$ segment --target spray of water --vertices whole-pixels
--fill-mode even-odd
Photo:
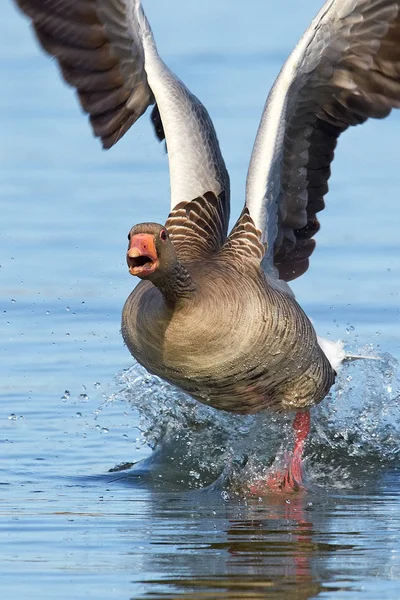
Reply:
[[[250,416],[235,415],[204,406],[156,377],[150,375],[137,364],[119,375],[119,383],[123,384],[123,390],[117,396],[128,403],[136,413],[143,439],[154,451],[141,467],[155,475],[162,472],[163,480],[170,480],[188,487],[199,487],[211,485],[216,481],[236,480],[242,484],[246,479],[259,478],[279,453],[292,447],[291,416],[282,417],[265,412]],[[313,427],[306,450],[306,470],[308,481],[315,485],[325,485],[341,487],[353,484],[355,471],[359,482],[361,472],[370,473],[371,469],[394,464],[399,460],[400,442],[400,376],[396,360],[388,354],[382,354],[375,360],[364,360],[345,364],[341,370],[334,388],[326,399],[313,410]],[[360,355],[375,355],[374,347],[359,348]]]

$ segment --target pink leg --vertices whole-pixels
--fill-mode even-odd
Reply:
[[[305,441],[309,433],[310,427],[310,412],[308,411],[303,412],[299,411],[296,415],[293,423],[293,427],[295,434],[295,438],[293,454],[288,466],[288,480],[290,486],[291,484],[294,491],[296,487],[301,487],[303,478],[302,467],[302,457]]]
[[[293,427],[295,436],[293,454],[287,454],[285,461],[286,464],[282,470],[277,470],[272,467],[271,471],[266,480],[254,482],[250,487],[250,491],[255,494],[269,491],[290,493],[299,491],[303,489],[302,462],[302,455],[305,441],[308,435],[310,428],[310,412],[308,411],[299,411],[296,415],[293,422]]]

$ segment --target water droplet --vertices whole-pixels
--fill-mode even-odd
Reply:
[[[46,315],[49,315],[50,313],[51,312],[47,310],[46,313]]]
[[[99,382],[95,382],[94,385],[95,388],[97,388],[101,387],[101,383]]]
[[[68,312],[70,311],[70,307],[68,305],[66,308],[67,313]]]
[[[221,498],[222,496],[223,500],[228,501],[230,498],[229,493],[226,491],[222,491],[221,494]]]
[[[82,417],[82,413],[81,412],[77,412],[76,415],[77,418],[81,418]]]
[[[66,336],[69,337],[70,335],[69,331],[68,333],[67,331]]]
[[[17,420],[17,418],[16,414],[12,413],[8,416],[9,421],[10,420],[14,420],[13,421]]]
[[[89,398],[87,394],[85,393],[81,393],[80,395],[79,393],[78,399],[81,401],[85,401],[85,402],[89,400]]]
[[[16,303],[16,300],[15,299],[11,299],[12,304],[13,303]]]
[[[103,434],[107,434],[109,433],[109,429],[106,427],[102,427],[101,429],[101,433]]]

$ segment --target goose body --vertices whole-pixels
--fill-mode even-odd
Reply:
[[[278,411],[306,408],[321,401],[326,395],[334,381],[334,370],[317,342],[315,332],[308,318],[292,297],[269,285],[262,269],[254,260],[227,263],[223,249],[216,259],[198,263],[192,262],[185,265],[192,278],[193,292],[177,306],[168,306],[161,291],[149,282],[141,282],[127,299],[122,315],[122,334],[131,353],[146,369],[184,390],[200,401],[216,408],[239,413],[253,413],[266,408]]]
[[[400,108],[400,0],[327,0],[284,65],[268,97],[256,137],[248,171],[244,209],[229,234],[230,182],[214,127],[205,107],[165,65],[158,53],[150,26],[138,0],[15,0],[31,19],[42,47],[58,61],[64,79],[77,90],[82,107],[89,114],[94,133],[107,149],[113,146],[150,105],[154,105],[151,116],[158,140],[165,140],[168,152],[171,187],[170,214],[165,224],[143,223],[130,229],[127,260],[130,273],[144,280],[132,291],[123,309],[122,334],[131,354],[151,372],[180,387],[200,401],[220,409],[250,414],[266,408],[277,411],[299,411],[294,421],[295,451],[285,470],[268,481],[273,487],[289,491],[301,485],[301,455],[309,427],[308,408],[321,401],[334,383],[336,362],[322,350],[312,325],[296,301],[288,283],[306,272],[319,225],[316,214],[322,210],[337,139],[348,127],[388,115],[392,108]]]

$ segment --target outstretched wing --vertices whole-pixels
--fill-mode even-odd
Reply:
[[[103,148],[109,148],[115,144],[154,101],[154,96],[148,84],[144,63],[144,52],[137,21],[133,11],[133,4],[129,7],[121,2],[84,0],[16,0],[17,4],[32,20],[36,35],[43,48],[58,61],[64,79],[77,90],[82,107],[89,114],[94,134],[102,139]]]
[[[323,196],[327,193],[330,168],[338,136],[350,126],[362,123],[370,117],[383,118],[394,108],[400,107],[400,0],[328,0],[310,26],[285,64],[268,97],[254,146],[247,179],[246,204],[257,227],[263,231],[263,240],[268,247],[264,260],[266,271],[278,269],[280,278],[288,281],[299,276],[307,270],[309,258],[316,244],[312,238],[319,228],[316,213],[324,208]]]
[[[166,141],[169,159],[171,187],[171,211],[178,205],[209,193],[221,198],[219,217],[207,235],[215,235],[216,239],[225,238],[229,215],[229,179],[212,122],[204,106],[167,67],[158,54],[150,27],[139,0],[16,0],[17,4],[32,20],[36,34],[43,48],[57,59],[64,79],[77,89],[82,108],[89,114],[94,134],[101,138],[104,148],[113,146],[150,105],[156,103],[152,113],[152,119],[158,138]]]

